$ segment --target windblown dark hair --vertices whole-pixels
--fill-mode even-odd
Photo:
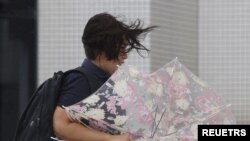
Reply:
[[[141,37],[144,38],[146,34],[155,28],[157,26],[146,27],[148,28],[142,28],[141,21],[138,19],[133,22],[129,25],[126,24],[121,21],[117,20],[117,18],[107,13],[100,13],[90,18],[85,27],[82,38],[82,43],[83,41],[86,57],[92,60],[94,60],[99,55],[103,52],[106,54],[108,60],[111,60],[118,59],[119,52],[120,52],[125,39],[128,43],[128,47],[125,52],[128,52],[135,48],[140,55],[140,50],[150,51],[146,47],[141,44],[140,41]]]

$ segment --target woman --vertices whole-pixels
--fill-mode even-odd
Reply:
[[[97,82],[100,86],[114,73],[117,68],[117,65],[122,65],[128,57],[128,53],[133,49],[136,49],[138,53],[141,50],[150,51],[139,42],[139,37],[155,28],[154,26],[146,28],[142,28],[141,25],[140,20],[136,20],[135,22],[130,25],[128,25],[118,20],[113,16],[107,13],[101,13],[90,18],[85,27],[84,32],[82,37],[82,41],[84,46],[86,58],[82,64],[82,65],[86,70],[97,78]],[[58,103],[58,105],[55,110],[53,120],[53,126],[55,135],[60,139],[71,141],[131,141],[132,139],[127,135],[110,135],[105,133],[90,129],[76,122],[72,121],[62,107],[71,105],[87,97],[92,93],[89,86],[88,82],[87,77],[78,73],[71,73],[65,78]]]

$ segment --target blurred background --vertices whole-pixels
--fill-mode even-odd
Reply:
[[[142,58],[133,52],[129,56],[128,63],[135,66],[140,70],[146,73],[152,72],[176,57],[189,69],[212,87],[227,101],[231,104],[238,124],[250,124],[250,47],[250,0],[104,0],[76,0],[72,1],[66,0],[0,0],[0,93],[0,141],[8,141],[12,140],[18,118],[26,105],[29,98],[37,87],[40,84],[58,70],[66,70],[80,65],[85,57],[81,41],[81,37],[85,24],[90,17],[101,12],[108,12],[128,22],[138,18],[144,21],[145,26],[158,24],[159,28],[150,33],[142,43],[152,50],[147,58]]]

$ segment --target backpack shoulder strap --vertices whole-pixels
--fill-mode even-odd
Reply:
[[[73,72],[71,71],[76,72],[78,72],[85,76],[87,79],[90,86],[91,93],[93,93],[102,85],[99,81],[97,77],[98,76],[96,76],[92,73],[87,70],[85,69],[87,68],[82,67],[78,67],[74,69],[73,69],[67,72]]]

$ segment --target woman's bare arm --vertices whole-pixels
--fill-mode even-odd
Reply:
[[[130,137],[127,135],[111,135],[101,132],[90,129],[78,123],[71,121],[68,116],[64,109],[60,108],[62,107],[57,106],[54,113],[53,120],[53,126],[55,135],[59,138],[68,141],[132,141]]]

